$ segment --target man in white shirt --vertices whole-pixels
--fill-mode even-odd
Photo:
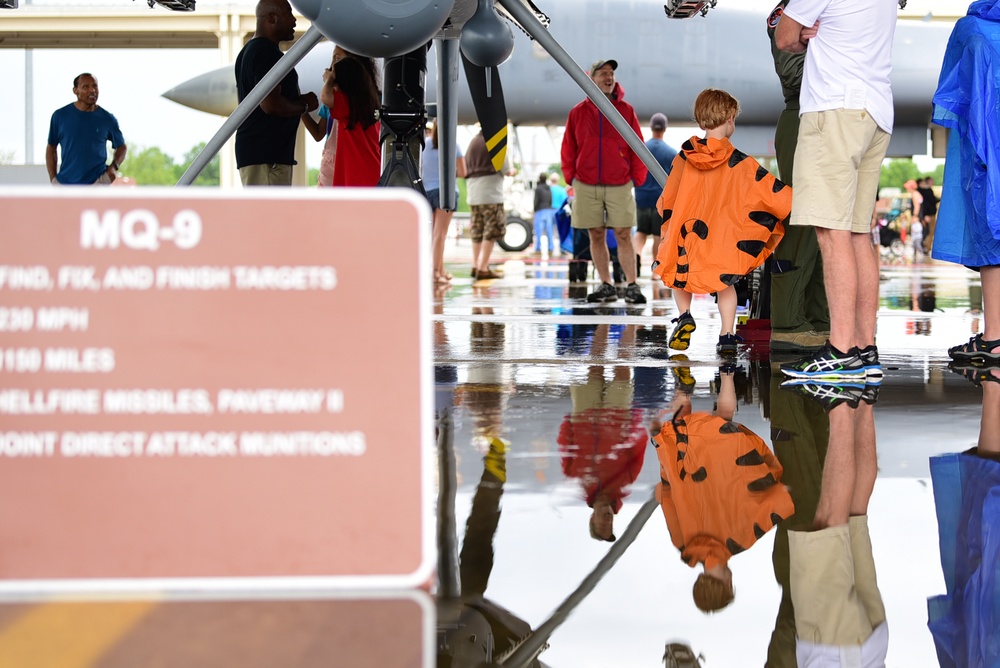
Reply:
[[[800,97],[800,125],[793,175],[794,190],[790,225],[814,225],[822,256],[831,319],[830,338],[816,354],[780,367],[787,376],[824,382],[878,382],[882,374],[874,341],[878,294],[878,264],[871,242],[870,230],[879,174],[892,131],[893,109],[890,81],[892,43],[896,19],[897,0],[790,0],[777,27],[775,40],[781,50],[806,53]]]

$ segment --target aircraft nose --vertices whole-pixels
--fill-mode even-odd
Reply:
[[[163,97],[188,107],[209,113],[225,116],[230,115],[238,104],[238,98],[233,67],[229,66],[210,71],[181,83],[161,95]]]

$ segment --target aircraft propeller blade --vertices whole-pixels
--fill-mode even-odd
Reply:
[[[500,77],[496,67],[479,67],[471,62],[462,53],[462,61],[476,113],[484,135],[494,168],[500,172],[505,161],[507,146],[508,120]]]

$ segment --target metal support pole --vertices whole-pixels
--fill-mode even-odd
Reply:
[[[457,492],[457,477],[453,440],[454,424],[450,408],[445,408],[437,419],[438,438],[437,442],[439,473],[437,538],[438,548],[438,599],[449,601],[457,600],[460,595],[457,536],[457,525],[455,513],[455,504]]]
[[[457,88],[458,79],[459,47],[458,38],[434,39],[438,77],[437,104],[437,130],[439,157],[440,206],[442,210],[451,211],[457,210],[456,185],[456,154],[458,103]]]
[[[232,114],[209,141],[178,181],[177,186],[189,186],[223,147],[225,143],[266,96],[272,90],[279,85],[281,81],[323,37],[318,28],[311,26],[307,32],[288,50],[237,107]]]
[[[538,42],[581,88],[640,158],[662,188],[665,184],[667,175],[647,147],[595,83],[568,54],[528,8],[519,0],[495,0],[513,16],[529,35]]]
[[[548,619],[543,623],[508,657],[499,664],[505,668],[525,668],[530,662],[540,652],[556,629],[564,622],[575,607],[585,599],[635,540],[642,528],[659,504],[654,493],[640,508],[621,536],[612,546],[593,570],[581,583],[559,606]]]

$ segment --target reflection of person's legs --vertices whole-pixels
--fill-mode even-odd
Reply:
[[[868,533],[866,512],[876,473],[874,422],[870,405],[863,403],[857,410],[843,404],[830,411],[830,440],[823,468],[823,480],[812,532],[789,531],[790,585],[800,654],[808,649],[807,645],[862,646],[886,617],[878,589]]]
[[[720,371],[720,380],[715,415],[723,418],[727,420],[732,420],[736,410],[737,402],[734,379],[734,373],[730,371]]]
[[[718,307],[720,315],[720,335],[734,334],[735,330],[735,321],[737,306],[737,295],[734,286],[729,286],[717,293]]]
[[[783,468],[781,483],[787,484],[796,512],[779,524],[775,535],[772,559],[776,581],[782,586],[782,597],[768,651],[767,666],[778,668],[795,668],[795,619],[789,583],[789,532],[811,530],[820,494],[822,467],[829,436],[829,418],[818,403],[798,393],[780,390],[781,375],[773,375],[770,379],[770,397],[771,439],[774,452]]]
[[[830,426],[829,443],[824,464],[820,498],[814,520],[814,529],[820,529],[847,524],[855,491],[856,479],[855,448],[855,410],[845,403],[832,409],[829,414]]]
[[[984,325],[983,338],[990,341],[1000,339],[1000,266],[982,267],[980,271],[982,287]]]
[[[873,628],[883,623],[886,619],[883,601],[877,585],[877,579],[871,541],[868,526],[868,517],[864,516],[850,517],[849,530],[855,577],[855,585],[858,597],[863,605],[869,621]]]
[[[501,511],[500,503],[503,492],[503,482],[485,467],[482,477],[474,495],[460,554],[459,563],[462,597],[482,596],[486,589],[494,561],[493,539],[499,522]]]
[[[994,456],[1000,455],[1000,383],[989,381],[982,383],[983,403],[981,429],[978,444],[979,453]]]
[[[849,411],[853,416],[855,478],[854,489],[851,500],[850,511],[851,516],[866,516],[869,502],[874,486],[877,475],[877,466],[875,428],[872,405],[862,400],[857,409]]]

